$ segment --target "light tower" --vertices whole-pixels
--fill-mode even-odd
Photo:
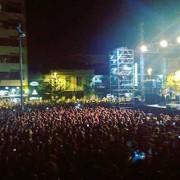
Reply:
[[[111,95],[113,95],[117,97],[124,96],[127,94],[128,94],[133,97],[134,87],[134,50],[126,48],[127,47],[121,47],[123,48],[118,48],[114,50],[112,54],[110,56],[110,91]]]

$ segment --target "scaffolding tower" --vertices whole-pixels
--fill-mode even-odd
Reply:
[[[134,50],[123,47],[119,48],[118,48],[113,51],[110,56],[110,94],[116,97],[127,96],[132,96],[134,91]]]

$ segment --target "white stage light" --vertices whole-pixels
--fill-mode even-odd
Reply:
[[[160,46],[164,48],[168,46],[168,42],[165,40],[161,40],[160,42]]]
[[[144,53],[148,51],[148,49],[146,45],[142,45],[140,48],[140,50],[143,54]]]

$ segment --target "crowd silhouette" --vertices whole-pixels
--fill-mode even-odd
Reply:
[[[50,179],[54,180],[75,179],[79,180],[112,179],[178,179],[180,175],[178,168],[180,167],[180,118],[179,114],[172,116],[161,113],[156,115],[149,113],[145,113],[140,110],[130,109],[115,107],[104,107],[99,105],[89,104],[83,106],[79,104],[70,104],[66,105],[54,105],[50,106],[44,105],[28,106],[24,112],[19,111],[18,108],[4,109],[3,107],[0,111],[0,179],[30,179],[37,180]]]

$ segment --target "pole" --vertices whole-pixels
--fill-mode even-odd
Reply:
[[[163,88],[165,88],[166,81],[167,75],[167,61],[165,56],[163,59]]]
[[[22,46],[23,38],[25,37],[25,33],[23,32],[21,28],[21,24],[19,24],[16,29],[18,33],[19,39],[19,53],[20,63],[19,61],[20,65],[20,94],[21,108],[22,112],[24,109],[23,94],[23,59]]]
[[[140,80],[141,94],[141,98],[143,102],[144,100],[144,95],[145,97],[144,88],[144,56],[143,52],[141,52],[140,57]],[[141,23],[140,26],[140,44],[142,45],[144,42],[144,23]]]
[[[21,108],[22,112],[24,109],[23,94],[23,64],[22,60],[23,62],[22,51],[22,38],[23,38],[20,34],[19,37],[19,49],[20,63],[20,94]]]

